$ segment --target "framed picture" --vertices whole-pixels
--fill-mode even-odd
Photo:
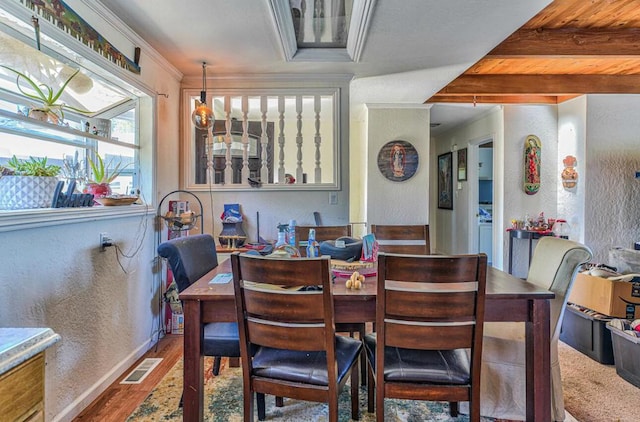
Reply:
[[[467,148],[458,150],[457,155],[457,181],[467,181]]]
[[[438,208],[453,210],[453,189],[452,166],[452,152],[448,152],[438,156]]]

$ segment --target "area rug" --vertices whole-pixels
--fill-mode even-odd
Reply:
[[[565,405],[568,414],[567,421],[591,422],[634,422],[638,420],[638,405],[639,389],[618,376],[614,366],[600,364],[560,341],[559,346],[559,356],[563,377]],[[218,377],[213,377],[211,370],[213,360],[205,357],[205,422],[242,421],[242,389],[241,368],[226,368],[227,359],[223,359],[223,367]],[[182,410],[178,406],[182,390],[182,362],[180,359],[126,422],[182,421]],[[385,400],[385,421],[419,422],[424,421],[468,421],[468,416],[462,415],[458,418],[450,418],[448,411],[448,404],[444,403]],[[285,407],[275,408],[273,397],[266,396],[267,421],[326,421],[327,405],[285,399]],[[340,396],[339,421],[350,421],[350,391],[347,387]],[[366,412],[366,387],[361,387],[360,394],[361,421],[370,422],[375,420],[375,415]],[[482,418],[486,422],[492,419]]]
[[[243,420],[242,395],[242,383],[241,368],[222,367],[218,377],[211,376],[212,359],[205,358],[205,398],[204,421],[209,422],[238,422]],[[178,407],[182,389],[182,359],[170,371],[129,418],[126,422],[182,421],[182,409]],[[385,400],[385,421],[409,422],[444,421],[469,421],[468,416],[462,415],[458,418],[450,418],[448,403],[402,401],[398,400]],[[326,421],[328,408],[326,404],[307,402],[284,398],[284,407],[275,407],[273,396],[266,396],[266,413],[268,421],[286,421],[307,422]],[[344,388],[339,399],[339,421],[350,421],[350,388]],[[361,387],[359,396],[361,413],[360,422],[375,422],[375,414],[367,412],[366,387]],[[483,421],[491,421],[483,417]]]

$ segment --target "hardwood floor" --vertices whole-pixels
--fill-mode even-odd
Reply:
[[[167,335],[159,341],[157,349],[153,347],[93,402],[73,421],[84,422],[90,421],[111,422],[123,422],[147,396],[157,384],[182,356],[183,352],[183,335]],[[162,362],[139,384],[120,384],[121,380],[129,374],[131,370],[139,364],[145,358],[163,358]]]

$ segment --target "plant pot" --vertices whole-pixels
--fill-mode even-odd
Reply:
[[[84,189],[84,193],[90,193],[94,195],[94,198],[100,198],[111,195],[112,192],[109,184],[105,183],[99,183],[101,184],[93,183],[88,183]]]
[[[37,109],[30,109],[28,113],[28,117],[41,121],[51,123],[56,125],[60,123],[60,117],[53,111],[45,111]]]
[[[5,176],[0,179],[0,209],[6,210],[17,209],[48,208],[52,206],[54,192],[58,181],[58,177],[30,176]]]

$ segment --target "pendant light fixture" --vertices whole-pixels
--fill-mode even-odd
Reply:
[[[202,84],[203,88],[200,95],[200,101],[196,100],[196,107],[191,116],[192,121],[196,128],[203,130],[208,130],[213,126],[215,119],[213,111],[207,106],[206,93],[206,62],[202,62],[203,75]]]

